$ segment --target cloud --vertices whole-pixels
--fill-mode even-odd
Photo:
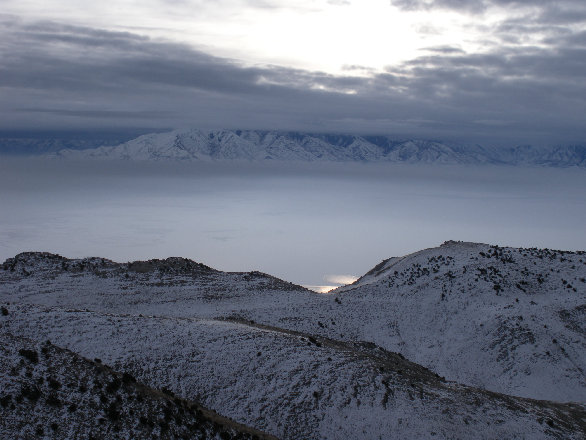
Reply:
[[[504,9],[508,16],[521,14],[521,16],[510,19],[504,18],[505,23],[515,23],[527,29],[536,26],[566,26],[586,23],[586,3],[582,0],[558,0],[554,2],[550,0],[390,0],[394,6],[407,11],[418,11],[449,10],[461,13],[474,14],[484,14],[491,9],[498,8]],[[521,34],[523,29],[517,29],[517,34]]]
[[[15,109],[15,111],[29,113],[44,113],[53,114],[61,116],[69,116],[91,118],[119,118],[142,119],[162,118],[175,116],[176,112],[148,111],[134,111],[112,110],[69,110],[61,109],[39,108],[24,108],[20,109]]]
[[[586,136],[582,115],[586,114],[586,33],[577,31],[552,33],[544,38],[541,45],[495,45],[481,53],[469,53],[452,46],[430,47],[418,57],[380,72],[357,66],[350,66],[340,75],[268,65],[246,66],[235,60],[213,56],[185,45],[152,39],[129,32],[116,32],[52,22],[24,23],[17,20],[4,20],[0,32],[1,42],[0,86],[3,98],[0,103],[0,129],[96,128],[151,127],[251,128],[298,130],[319,132],[336,131],[372,134],[393,134],[399,137],[428,137],[469,142],[537,143],[583,142]]]
[[[437,46],[433,47],[429,47],[422,49],[429,52],[432,52],[442,54],[463,54],[465,53],[461,48],[449,46]]]
[[[418,10],[425,9],[427,10],[436,8],[439,9],[455,9],[459,11],[466,11],[479,12],[485,10],[487,1],[483,0],[391,0],[391,3],[396,6],[406,10]]]

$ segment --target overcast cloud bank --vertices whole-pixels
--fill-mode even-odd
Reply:
[[[337,131],[365,134],[389,134],[508,145],[522,143],[542,144],[583,143],[586,135],[583,117],[586,111],[586,7],[579,1],[548,2],[496,1],[397,1],[393,3],[406,9],[461,8],[466,3],[465,13],[482,14],[492,7],[507,6],[516,12],[492,29],[483,29],[491,38],[480,52],[469,53],[456,46],[430,47],[409,61],[364,75],[369,66],[347,66],[347,74],[341,75],[270,65],[245,65],[242,61],[213,56],[187,45],[156,39],[134,32],[120,32],[53,21],[37,21],[6,15],[0,17],[1,54],[0,83],[2,98],[0,105],[1,129],[91,129],[141,127],[156,129],[174,127],[288,129],[318,132]]]

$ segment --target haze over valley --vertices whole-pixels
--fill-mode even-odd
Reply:
[[[0,164],[1,204],[0,233],[3,237],[0,258],[4,259],[26,250],[47,250],[71,257],[100,256],[120,261],[180,256],[200,261],[222,270],[237,271],[260,270],[299,284],[311,286],[336,286],[331,277],[342,275],[358,276],[382,259],[437,245],[445,239],[474,240],[504,245],[574,249],[586,248],[582,222],[586,215],[586,174],[580,169],[481,167],[374,164],[336,164],[220,163],[206,164],[107,162],[70,162],[17,159],[4,159]]]

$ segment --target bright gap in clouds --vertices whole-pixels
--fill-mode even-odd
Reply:
[[[247,64],[273,64],[334,73],[339,73],[351,66],[361,66],[377,70],[421,55],[426,47],[449,46],[475,52],[481,49],[485,38],[479,26],[484,26],[485,32],[504,15],[498,11],[484,16],[471,16],[443,10],[407,12],[394,7],[389,0],[336,1],[328,0],[265,1],[221,0],[213,2],[193,0],[172,1],[164,0],[120,0],[114,3],[98,2],[80,5],[77,0],[53,0],[50,8],[33,0],[4,0],[3,12],[28,20],[50,20],[55,22],[114,30],[124,30],[159,39],[184,43],[213,55],[232,58]],[[352,69],[354,75],[368,74],[368,70]]]

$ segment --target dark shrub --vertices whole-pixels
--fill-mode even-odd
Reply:
[[[161,390],[163,393],[169,396],[174,397],[174,393],[172,391],[165,387],[164,386]]]
[[[40,398],[41,394],[41,393],[38,387],[34,386],[28,387],[30,386],[24,385],[23,385],[21,389],[21,395],[31,401],[35,402]]]
[[[114,421],[112,422],[117,421],[120,419],[121,415],[116,406],[114,402],[113,404],[112,402],[106,411],[106,414],[109,420]]]
[[[38,354],[36,351],[32,350],[24,349],[19,349],[19,354],[28,360],[33,363],[38,363]]]
[[[46,400],[47,404],[54,407],[59,407],[61,406],[61,402],[55,394],[52,394],[48,396]]]
[[[165,407],[163,410],[165,422],[166,420],[167,422],[171,420],[173,415],[173,411],[169,408]]]
[[[9,405],[12,399],[13,398],[9,395],[6,395],[1,398],[0,399],[0,404],[3,408],[7,408]]]
[[[57,390],[61,388],[61,383],[56,380],[52,378],[50,378],[49,377],[48,382],[49,387],[55,390]]]
[[[116,392],[120,387],[121,386],[121,382],[118,378],[114,378],[112,382],[111,382],[107,385],[106,390],[107,392],[112,393]]]
[[[122,378],[122,382],[125,384],[135,383],[136,381],[136,379],[130,374],[126,372],[124,372]]]

